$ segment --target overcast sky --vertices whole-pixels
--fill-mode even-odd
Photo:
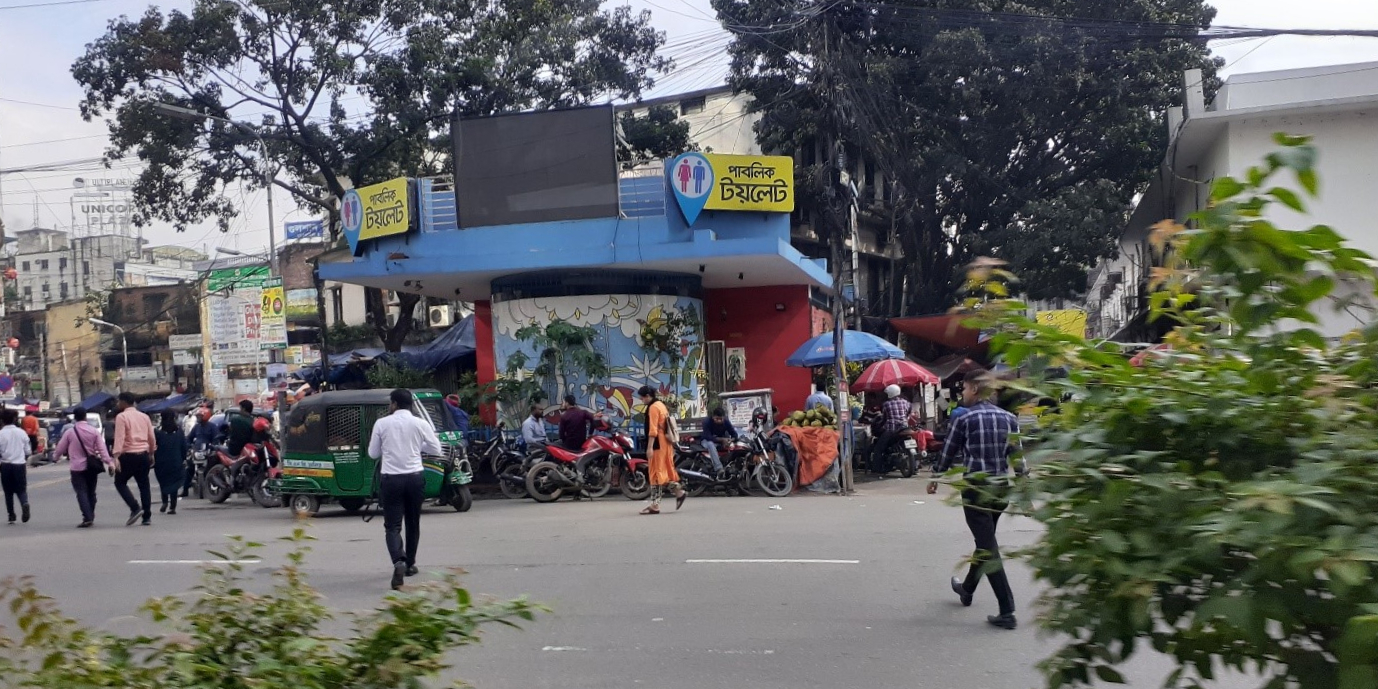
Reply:
[[[81,93],[69,74],[70,65],[83,51],[85,44],[102,34],[107,20],[122,14],[137,15],[148,5],[147,0],[96,0],[90,3],[23,9],[5,8],[45,0],[0,0],[0,93],[0,169],[100,156],[104,147],[104,123],[83,123],[75,108]],[[722,84],[725,65],[723,49],[727,42],[713,19],[708,0],[633,0],[633,5],[651,10],[656,25],[668,33],[667,52],[677,59],[682,69],[662,79],[655,96]],[[1353,0],[1216,0],[1218,25],[1281,28],[1378,29],[1378,3]],[[1215,51],[1229,62],[1226,74],[1378,60],[1378,39],[1276,37],[1220,44]],[[69,204],[72,177],[129,176],[130,170],[117,168],[109,172],[48,172],[3,175],[3,216],[9,228],[25,229],[34,223],[35,198],[40,226],[65,228],[71,223]],[[201,249],[218,245],[250,251],[267,245],[265,198],[262,191],[243,195],[242,206],[250,211],[234,221],[231,237],[221,236],[209,225],[178,234],[166,226],[145,227],[144,234],[155,244],[174,243]],[[279,221],[305,218],[279,190],[276,196]],[[190,0],[159,3],[162,8],[189,8]]]

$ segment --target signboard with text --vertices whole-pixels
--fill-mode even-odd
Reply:
[[[324,224],[320,219],[314,220],[287,222],[284,226],[284,235],[287,240],[295,240],[317,238],[323,237],[324,233]]]
[[[341,225],[352,251],[357,255],[360,242],[382,237],[406,233],[412,229],[414,217],[411,200],[411,180],[407,178],[398,178],[389,181],[347,191],[341,202]]]
[[[795,208],[794,160],[786,156],[761,156],[731,155],[691,152],[675,158],[667,168],[671,190],[688,224],[692,226],[703,210],[790,213]]]
[[[214,368],[261,363],[267,356],[260,352],[260,338],[263,315],[262,299],[265,285],[269,283],[269,271],[266,265],[215,270],[208,275],[206,308],[208,312],[210,365]]]
[[[279,349],[287,346],[286,316],[286,298],[281,278],[272,278],[264,283],[261,293],[261,305],[259,343],[261,349]]]

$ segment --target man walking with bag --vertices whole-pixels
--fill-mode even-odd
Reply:
[[[390,394],[390,414],[375,422],[368,448],[369,456],[381,462],[381,476],[380,495],[384,517],[385,537],[393,570],[391,586],[394,591],[402,586],[405,577],[417,574],[416,558],[419,545],[421,508],[424,502],[424,477],[423,454],[441,455],[443,450],[435,430],[428,422],[413,413],[414,397],[409,390],[398,388]],[[402,534],[404,525],[406,531],[404,544]]]
[[[126,525],[131,526],[142,517],[142,523],[146,526],[151,525],[151,493],[149,476],[157,446],[154,428],[149,417],[135,408],[135,397],[127,391],[119,395],[117,402],[118,413],[115,420],[114,454],[118,461],[115,484],[117,491],[132,511]],[[136,502],[127,485],[132,478],[140,490],[140,501]]]
[[[53,453],[54,462],[65,455],[69,458],[70,477],[82,517],[78,528],[90,528],[94,521],[98,478],[108,468],[114,470],[117,466],[107,451],[102,434],[86,422],[87,412],[83,407],[76,407],[73,412],[73,422],[64,431]]]
[[[1014,598],[1000,556],[996,533],[999,518],[1008,507],[1010,457],[1015,449],[1010,437],[1019,433],[1017,418],[988,400],[994,390],[986,370],[977,369],[966,373],[963,382],[963,404],[969,411],[951,422],[940,465],[935,471],[940,474],[957,464],[964,464],[966,479],[970,487],[962,493],[964,514],[976,547],[965,581],[952,578],[951,586],[964,606],[970,606],[983,574],[988,578],[998,603],[999,615],[986,617],[989,624],[1012,631],[1016,626]],[[936,483],[929,483],[929,493],[936,491]]]

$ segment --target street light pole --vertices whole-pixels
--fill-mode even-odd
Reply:
[[[274,172],[271,168],[268,149],[265,141],[257,129],[246,123],[241,122],[166,103],[158,102],[153,105],[156,110],[173,117],[192,120],[211,120],[228,124],[247,132],[255,138],[260,148],[262,159],[261,182],[264,186],[267,196],[269,254],[270,276],[280,275],[277,257],[273,189]]]
[[[123,367],[121,371],[120,388],[121,393],[127,391],[127,381],[128,359],[127,340],[125,331],[121,326],[96,318],[88,318],[88,322],[98,326],[103,326],[113,329],[119,333],[121,338],[121,345],[123,360]]]

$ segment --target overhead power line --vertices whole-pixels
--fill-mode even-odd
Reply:
[[[49,7],[70,5],[89,4],[97,2],[103,2],[108,0],[48,0],[50,1],[31,3],[0,6],[0,11]]]

